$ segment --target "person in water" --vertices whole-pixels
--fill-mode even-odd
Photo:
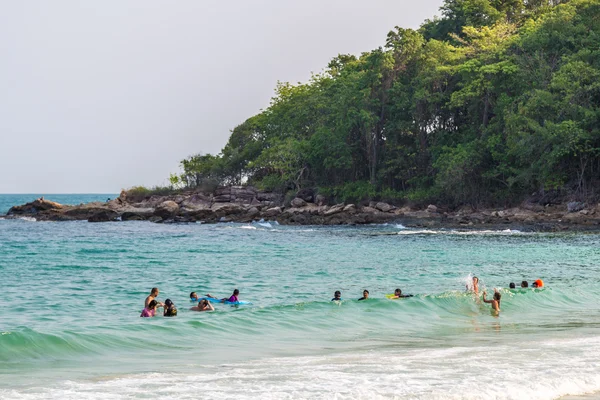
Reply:
[[[394,295],[390,298],[395,299],[402,298],[413,297],[413,295],[404,295],[402,294],[402,290],[399,288],[397,288],[396,290],[395,288]]]
[[[496,288],[494,294],[494,295],[492,300],[487,300],[486,297],[486,291],[483,292],[483,299],[484,303],[487,303],[492,305],[492,309],[495,313],[499,313],[500,312],[500,308],[501,294]]]
[[[156,313],[156,309],[158,306],[158,302],[155,300],[151,300],[141,313],[140,317],[154,317]]]
[[[515,283],[513,282],[512,281],[509,285],[510,290],[511,289],[515,289],[516,287]]]
[[[521,288],[528,288],[528,286],[529,286],[527,281],[522,281],[521,284]]]
[[[474,276],[472,279],[472,285],[467,284],[466,287],[467,291],[472,291],[476,294],[478,294],[478,285],[479,281],[478,277]]]
[[[533,282],[532,287],[535,288],[542,288],[544,285],[543,281],[541,279],[537,279],[537,280]]]
[[[214,311],[214,307],[212,305],[208,300],[204,299],[203,299],[198,302],[197,306],[191,307],[190,310],[193,311],[200,311],[198,312],[207,311]]]
[[[363,292],[363,297],[359,298],[358,301],[367,300],[369,297],[369,291],[365,289]]]
[[[198,296],[196,292],[191,292],[190,295],[190,300],[193,301],[198,301]]]
[[[170,299],[166,299],[164,309],[163,316],[166,317],[172,317],[177,316],[177,310],[174,304]]]
[[[335,291],[334,296],[331,301],[339,301],[343,300],[341,298],[341,292],[339,291]]]
[[[152,288],[150,295],[145,299],[145,308],[146,306],[147,308],[151,301],[156,300],[156,298],[159,294],[159,289],[155,287],[156,288]],[[158,308],[159,307],[164,307],[164,304],[160,302],[157,301]]]
[[[223,298],[222,301],[225,301],[233,303],[238,302],[239,302],[239,297],[238,299],[239,291],[238,289],[234,289],[232,296],[231,296],[228,298]]]

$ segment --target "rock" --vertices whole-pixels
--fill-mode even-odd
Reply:
[[[432,213],[437,213],[438,211],[438,210],[437,206],[433,205],[430,204],[426,209],[427,212]]]
[[[291,201],[291,205],[294,207],[298,208],[306,206],[307,203],[304,199],[297,197]]]
[[[283,212],[282,211],[281,207],[274,207],[266,210],[263,214],[266,217],[274,217],[279,215]]]
[[[148,219],[148,221],[156,223],[160,223],[164,221],[163,220],[160,216],[154,215]]]
[[[218,202],[222,203],[231,202],[232,198],[232,196],[228,194],[224,194],[222,195],[214,196],[213,198],[214,202]]]
[[[353,204],[348,204],[350,205],[346,205],[343,209],[344,212],[348,212],[351,213],[356,212],[356,206]]]
[[[374,201],[370,201],[368,205],[368,207],[375,209],[377,204],[378,203]]]
[[[374,214],[380,212],[376,208],[368,206],[363,206],[361,209],[361,210],[363,213],[367,213]]]
[[[343,203],[332,206],[329,210],[324,211],[323,215],[327,217],[338,213],[343,211],[343,210],[345,206]]]
[[[315,197],[315,193],[314,189],[310,188],[306,188],[299,190],[296,195],[296,198],[299,198],[303,200],[308,203],[310,203],[314,201]]]
[[[569,213],[580,211],[585,208],[585,204],[581,202],[571,202],[567,203],[567,209]]]
[[[88,218],[88,222],[103,222],[116,221],[118,217],[118,213],[114,211],[110,210],[105,210],[98,212]]]
[[[147,217],[138,213],[127,211],[129,212],[124,212],[121,216],[121,220],[124,221],[138,221],[145,220],[148,218]]]
[[[251,207],[247,212],[248,217],[252,217],[251,218],[259,215],[260,213],[260,212],[257,207]]]
[[[232,214],[238,214],[244,212],[245,208],[238,204],[232,203],[216,203],[212,205],[211,210],[216,213],[219,217]]]
[[[315,199],[315,203],[319,206],[323,206],[327,204],[327,200],[325,196],[321,195],[316,195]]]
[[[395,207],[383,202],[380,202],[376,203],[374,208],[375,208],[383,212],[388,212],[394,209],[395,209]]]
[[[154,215],[161,217],[163,219],[168,219],[174,217],[179,210],[179,206],[176,202],[169,200],[164,201],[157,206],[155,210]]]
[[[46,200],[42,197],[31,202],[23,205],[11,207],[7,213],[7,215],[33,214],[37,214],[39,212],[53,210],[59,211],[66,207],[61,204],[51,201]]]

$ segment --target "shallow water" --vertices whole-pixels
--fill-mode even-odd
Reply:
[[[512,231],[414,231],[395,224],[358,227],[284,227],[272,222],[251,224],[165,225],[143,222],[101,223],[0,220],[0,270],[7,305],[0,314],[0,399],[49,398],[257,398],[353,398],[478,399],[556,398],[567,395],[579,395],[600,390],[600,313],[595,301],[600,288],[600,236],[593,234],[541,234]],[[501,315],[493,317],[489,307],[463,289],[473,274],[479,276],[482,288],[507,287],[509,282],[542,278],[547,286],[542,290],[502,290]],[[189,291],[226,297],[235,288],[241,289],[240,299],[253,302],[249,307],[217,305],[214,313],[189,312]],[[160,300],[171,298],[181,311],[176,318],[139,319],[144,299],[153,285],[161,289]],[[397,287],[416,297],[398,300],[384,298]],[[366,287],[373,297],[366,302],[356,302]],[[330,302],[334,290],[341,290],[344,302]]]

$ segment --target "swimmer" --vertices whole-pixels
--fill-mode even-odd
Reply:
[[[339,301],[343,300],[341,298],[341,292],[339,291],[335,291],[334,296],[334,298],[330,301]]]
[[[196,292],[191,292],[190,295],[190,301],[198,301],[198,296]]]
[[[522,281],[521,284],[521,288],[528,288],[528,286],[529,286],[527,281]]]
[[[478,277],[474,276],[472,279],[472,285],[467,284],[466,286],[466,290],[468,291],[472,291],[476,294],[478,294],[478,285],[479,281]]]
[[[492,304],[492,309],[495,313],[499,313],[500,311],[500,304],[501,296],[500,292],[496,289],[495,290],[494,295],[492,300],[487,300],[486,297],[486,291],[483,292],[483,299],[484,303]]]
[[[513,282],[512,281],[509,285],[510,290],[511,289],[515,289],[516,287],[515,283]]]
[[[229,302],[234,303],[239,301],[238,297],[239,293],[239,291],[238,289],[234,289],[232,296],[231,296],[228,298],[223,298],[222,301],[226,301]]]
[[[391,297],[389,298],[395,299],[402,298],[413,297],[413,295],[403,295],[401,289],[397,288],[394,292],[394,295]]]
[[[145,307],[148,307],[149,303],[154,300],[155,300],[159,293],[159,289],[155,287],[156,288],[152,288],[150,295],[145,299]],[[164,304],[160,302],[157,301],[158,307],[164,307]]]
[[[141,313],[140,317],[154,317],[156,313],[156,309],[158,305],[157,301],[155,300],[151,300]]]
[[[212,305],[208,300],[204,299],[203,299],[198,302],[198,305],[190,308],[191,311],[197,311],[201,312],[206,311],[214,311],[214,307]]]
[[[543,281],[541,279],[537,279],[537,280],[533,282],[532,287],[535,288],[542,288],[544,285]]]
[[[168,298],[165,302],[164,310],[163,315],[165,317],[172,317],[177,316],[177,310],[173,302],[169,299]]]
[[[363,297],[359,298],[358,301],[367,300],[369,297],[369,291],[365,289],[363,292]]]

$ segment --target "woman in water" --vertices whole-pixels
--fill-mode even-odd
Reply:
[[[472,285],[467,284],[466,287],[467,291],[471,291],[475,294],[478,294],[478,284],[479,280],[477,276],[476,278],[475,275],[472,279]]]
[[[494,314],[498,315],[500,311],[500,306],[501,296],[500,292],[496,289],[495,290],[494,295],[492,300],[487,300],[486,297],[486,291],[483,292],[483,299],[484,303],[487,303],[492,305],[492,310]]]
[[[169,299],[168,298],[165,302],[164,311],[163,316],[168,317],[172,317],[177,316],[177,310],[173,302]]]
[[[198,312],[207,311],[214,311],[214,308],[210,302],[206,299],[203,299],[198,302],[198,305],[190,308],[191,311],[200,311]]]
[[[148,305],[142,312],[140,316],[141,317],[154,317],[156,313],[156,309],[158,305],[157,301],[155,300],[151,300],[148,304]]]

